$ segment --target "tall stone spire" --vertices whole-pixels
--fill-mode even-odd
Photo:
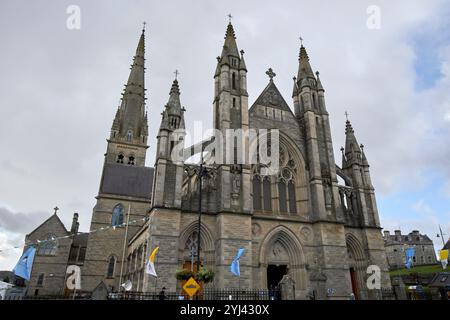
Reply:
[[[185,131],[184,116],[185,109],[181,106],[180,99],[180,92],[178,80],[174,78],[169,95],[169,99],[165,106],[162,116],[160,128],[157,137],[157,142],[155,168],[155,174],[153,190],[154,190],[152,201],[153,206],[160,207],[181,208],[181,187],[183,183],[183,176],[184,170],[183,166],[184,160],[183,156]]]
[[[144,77],[145,69],[144,65],[145,57],[144,59],[145,49],[145,32],[143,29],[141,34],[131,68],[128,80],[125,86],[122,99],[121,108],[123,112],[123,119],[121,129],[121,134],[126,135],[131,130],[134,135],[139,135],[142,128],[142,120],[145,114],[145,88]]]
[[[356,162],[356,163],[360,163],[361,159],[361,150],[358,143],[354,133],[354,131],[351,124],[349,120],[347,118],[346,123],[346,127],[345,131],[346,137],[345,150],[345,154],[347,161],[347,165],[350,165]]]
[[[185,108],[181,106],[180,97],[180,91],[178,81],[179,80],[175,79],[172,84],[169,94],[169,99],[162,114],[162,118],[160,127],[160,131],[163,130],[172,131],[178,129],[184,129],[184,116]]]
[[[226,32],[224,46],[223,45],[222,57],[226,55],[232,55],[239,58],[239,51],[237,46],[235,32],[232,24],[229,21]]]
[[[299,82],[304,78],[311,78],[315,79],[309,60],[309,58],[305,48],[303,45],[301,45],[299,55],[299,65],[297,78]]]
[[[121,163],[124,157],[130,157],[134,160],[127,162],[144,165],[145,161],[145,152],[148,147],[147,145],[148,129],[147,117],[145,109],[145,63],[145,30],[143,29],[138,42],[128,78],[127,82],[122,93],[121,103],[116,113],[112,126],[107,155],[107,161]],[[135,151],[130,152],[131,149],[123,150],[123,143],[134,146]]]

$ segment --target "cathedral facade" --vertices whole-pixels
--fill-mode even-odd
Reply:
[[[268,173],[266,164],[236,161],[236,146],[227,146],[229,140],[220,141],[225,153],[207,148],[218,141],[218,136],[202,141],[195,148],[184,144],[186,129],[181,101],[180,85],[176,78],[172,83],[167,104],[163,107],[158,135],[154,167],[145,167],[148,133],[144,77],[145,31],[141,34],[129,77],[113,122],[107,145],[97,202],[93,210],[90,230],[103,230],[89,233],[83,266],[81,283],[83,290],[92,291],[102,283],[117,291],[126,280],[132,281],[134,291],[159,291],[164,286],[167,291],[180,292],[182,283],[174,277],[178,269],[190,269],[198,257],[196,248],[200,247],[200,264],[216,274],[212,286],[219,288],[233,287],[263,289],[275,287],[286,274],[294,282],[296,299],[304,299],[312,295],[319,299],[347,299],[352,293],[359,299],[379,299],[379,290],[370,290],[366,283],[369,276],[368,267],[375,264],[380,270],[382,288],[391,288],[384,245],[368,161],[349,121],[345,125],[346,138],[341,165],[336,165],[324,90],[318,72],[314,74],[304,45],[300,47],[297,76],[293,79],[292,104],[287,103],[276,86],[273,71],[268,69],[269,83],[250,107],[247,89],[247,71],[243,50],[239,51],[233,26],[229,22],[221,55],[217,59],[217,66],[214,74],[213,121],[212,127],[225,136],[230,129],[243,131],[266,129],[268,142],[277,138],[279,149],[268,151],[278,155],[279,170]],[[145,272],[145,265],[154,247],[160,247],[155,263],[158,279]],[[233,276],[229,268],[239,248],[246,249],[240,261],[240,277]],[[252,148],[252,140],[245,135],[237,139],[245,152]],[[187,160],[195,153],[202,153],[202,167]],[[257,153],[263,147],[256,142]],[[231,162],[227,155],[231,149]],[[199,210],[201,219],[199,236]]]

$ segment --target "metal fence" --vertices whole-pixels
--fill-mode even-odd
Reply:
[[[228,288],[224,289],[210,288],[205,288],[205,289],[192,297],[192,298],[184,293],[168,292],[161,293],[151,292],[131,292],[109,293],[108,296],[108,300],[187,300],[191,299],[196,300],[281,300],[281,295],[279,290],[248,289],[240,289]]]
[[[381,299],[384,300],[395,300],[397,299],[393,290],[389,288],[383,288],[380,290],[381,294]]]
[[[71,294],[72,295],[46,295],[26,296],[28,295],[22,296],[20,300],[90,300],[91,298],[91,293],[76,293],[75,295]]]
[[[207,300],[281,300],[280,290],[254,289],[243,289],[231,288],[223,289],[209,288],[205,288],[204,293],[204,299]]]

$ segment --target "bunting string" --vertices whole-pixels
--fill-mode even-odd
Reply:
[[[41,240],[37,240],[34,242],[26,243],[8,248],[4,248],[0,249],[0,253],[3,253],[8,251],[20,249],[26,246],[38,246],[43,244],[47,242],[51,242],[63,239],[65,239],[73,237],[77,235],[87,234],[104,231],[109,230],[111,229],[116,230],[117,228],[124,227],[143,221],[147,221],[151,218],[149,217],[145,217],[143,218],[130,221],[129,222],[128,224],[124,222],[124,223],[117,225],[110,225],[84,232],[79,232],[64,236],[58,237],[52,237],[48,239]]]

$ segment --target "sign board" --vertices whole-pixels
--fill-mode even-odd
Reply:
[[[193,277],[191,277],[185,284],[183,287],[184,291],[191,297],[200,289],[200,285],[197,283]]]

